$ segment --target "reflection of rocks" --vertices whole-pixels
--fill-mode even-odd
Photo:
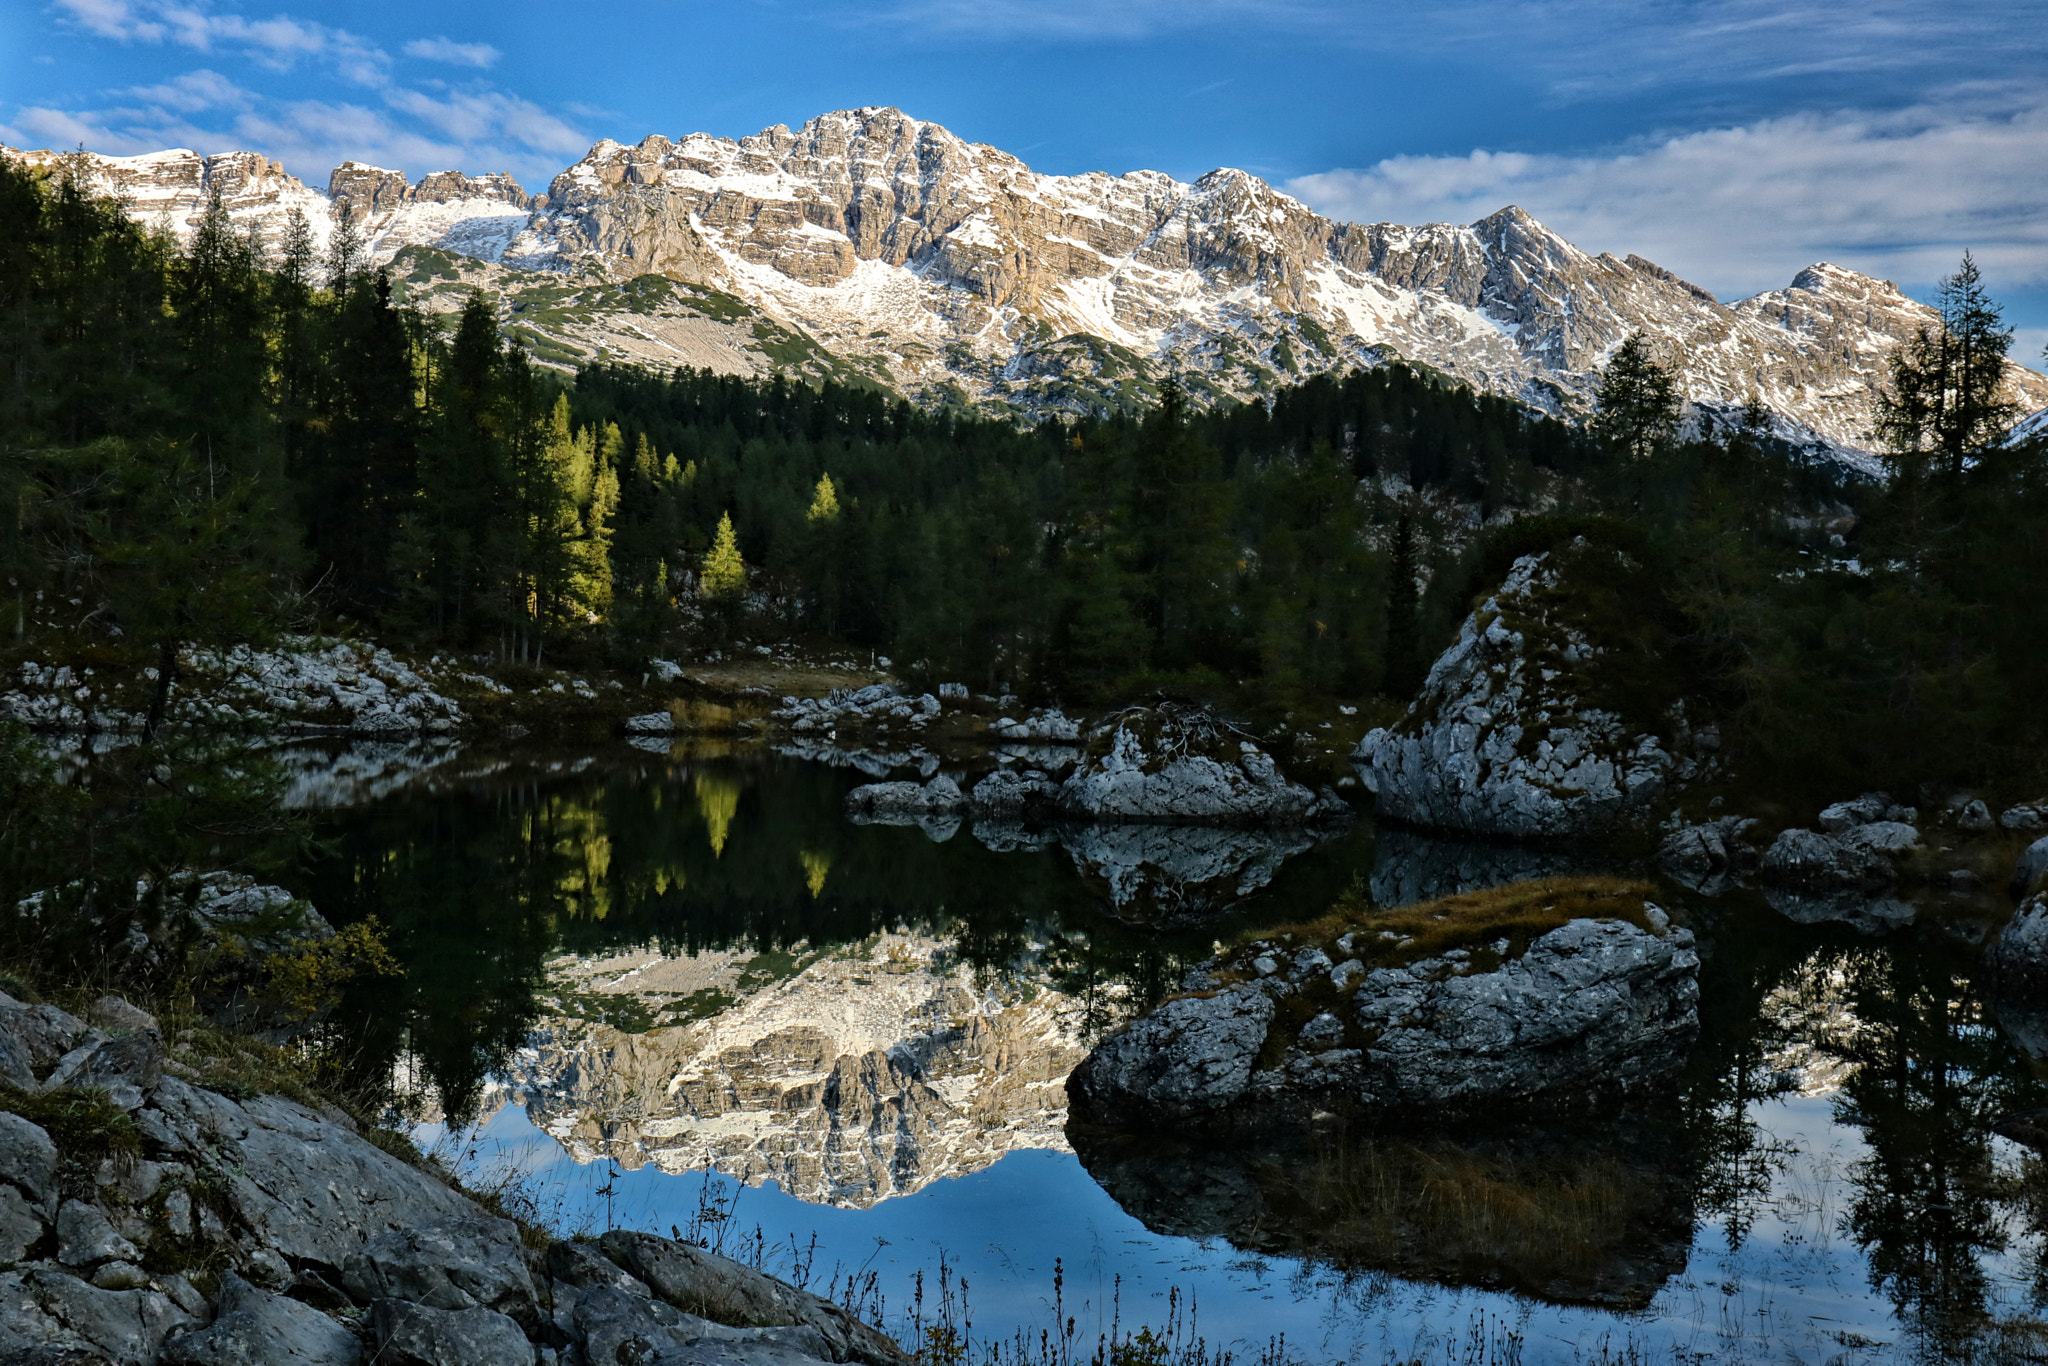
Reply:
[[[1371,884],[1372,901],[1381,906],[1402,906],[1443,896],[1539,878],[1585,872],[1590,866],[1584,856],[1570,850],[1495,843],[1436,836],[1387,825],[1377,830]]]
[[[582,1162],[608,1156],[631,1169],[649,1162],[675,1173],[712,1166],[749,1182],[769,1177],[807,1201],[859,1207],[919,1189],[934,1179],[979,1170],[1015,1148],[1063,1148],[1064,1077],[1082,1051],[1061,1018],[1064,997],[1032,981],[984,988],[934,940],[888,935],[865,946],[781,961],[623,955],[559,980],[587,982],[622,1003],[656,1004],[665,985],[681,1011],[713,1010],[709,1019],[632,1034],[602,1025],[566,1024],[515,1061],[510,1081],[538,1123]]]
[[[335,809],[375,802],[412,786],[429,775],[456,764],[463,752],[461,744],[451,739],[408,739],[400,741],[358,741],[338,750],[320,747],[292,746],[275,753],[289,780],[283,803],[289,809]],[[474,765],[460,765],[459,781],[470,781],[479,776]]]
[[[842,746],[832,741],[801,736],[795,736],[773,744],[774,752],[788,757],[840,768],[849,768],[878,779],[884,778],[901,769],[912,768],[927,776],[937,770],[939,762],[936,756],[921,748],[907,748]]]
[[[1595,1136],[1526,1128],[1509,1135],[1411,1142],[1385,1138],[1324,1137],[1286,1146],[1191,1144],[1143,1139],[1075,1124],[1069,1134],[1086,1170],[1123,1209],[1159,1235],[1223,1239],[1245,1251],[1310,1259],[1345,1273],[1379,1273],[1452,1284],[1507,1289],[1548,1301],[1639,1311],[1686,1262],[1692,1233],[1691,1199],[1676,1136],[1627,1124]]]
[[[1315,847],[1317,834],[1305,828],[1266,830],[1161,825],[1060,826],[1059,840],[1084,876],[1101,880],[1115,914],[1121,919],[1167,927],[1215,917],[1269,883],[1286,859]]]
[[[1787,918],[1802,924],[1833,922],[1847,924],[1864,933],[1879,934],[1900,928],[1913,922],[1917,911],[1910,902],[1894,897],[1868,896],[1852,891],[1828,893],[1805,893],[1769,887],[1764,894],[1769,905]]]

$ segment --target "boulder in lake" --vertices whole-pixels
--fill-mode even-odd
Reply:
[[[1691,935],[1643,900],[1643,886],[1596,879],[1558,879],[1355,917],[1354,927],[1327,943],[1308,941],[1327,932],[1326,924],[1246,946],[1189,975],[1190,994],[1169,1001],[1103,1040],[1069,1079],[1069,1095],[1085,1121],[1112,1125],[1219,1121],[1242,1127],[1345,1111],[1388,1122],[1423,1122],[1519,1106],[1564,1107],[1663,1081],[1681,1069],[1698,1031],[1698,967]],[[1547,917],[1562,922],[1537,933]]]
[[[1321,793],[1287,779],[1256,741],[1204,710],[1168,703],[1153,707],[1135,707],[1113,715],[1091,733],[1085,755],[1060,788],[1057,804],[1062,817],[1093,822],[1255,826],[1284,826],[1345,819],[1350,811],[1332,790]]]
[[[1696,746],[1683,725],[1684,708],[1669,640],[1647,643],[1627,624],[1648,620],[1643,603],[1657,600],[1656,587],[1629,555],[1579,539],[1564,549],[1518,558],[1499,589],[1465,620],[1457,641],[1437,659],[1405,717],[1394,725],[1370,731],[1352,756],[1381,816],[1410,825],[1516,840],[1575,840],[1645,823],[1674,786],[1710,760],[1679,757]]]

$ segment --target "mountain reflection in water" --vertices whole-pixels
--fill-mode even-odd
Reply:
[[[1318,1145],[1151,1148],[1128,1135],[1064,1134],[1060,1077],[1092,1036],[1167,992],[1216,939],[1322,909],[1356,876],[1389,901],[1526,872],[1517,854],[1358,828],[1287,859],[1217,918],[1166,931],[1125,924],[1100,866],[1066,849],[849,824],[840,807],[859,774],[755,754],[647,755],[623,748],[600,763],[468,755],[424,791],[377,777],[378,801],[322,812],[320,848],[292,884],[338,924],[378,915],[406,973],[357,985],[340,1012],[366,1074],[406,1056],[454,1116],[514,1099],[491,1127],[530,1123],[564,1192],[582,1170],[673,1212],[704,1167],[776,1185],[775,1218],[829,1234],[853,1261],[920,1218],[973,1255],[988,1296],[1025,1323],[1050,1268],[1008,1264],[1018,1244],[1070,1228],[1068,1256],[1150,1286],[1200,1284],[1209,1323],[1280,1329],[1310,1358],[1439,1357],[1475,1313],[1519,1325],[1527,1361],[1562,1360],[1597,1339],[1748,1361],[2031,1360],[2048,1291],[2048,1167],[1990,1129],[2002,1115],[2048,1105],[2048,1089],[1973,985],[1983,927],[1933,917],[1883,936],[1843,923],[1797,923],[1755,898],[1669,895],[1701,938],[1703,1034],[1673,1094],[1589,1135],[1508,1131],[1424,1139],[1355,1134]],[[1030,1171],[1030,1235],[1013,1207],[979,1206]],[[2048,1036],[2030,1016],[2008,1008],[2015,1034]],[[583,1217],[610,1217],[613,1207],[577,1194]]]

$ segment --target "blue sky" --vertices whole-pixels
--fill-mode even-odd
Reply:
[[[2048,338],[2048,0],[1571,0],[1409,0],[725,0],[721,3],[326,3],[223,0],[19,0],[0,9],[0,141],[126,153],[171,146],[265,151],[314,184],[346,156],[408,171],[508,169],[535,190],[597,138],[700,131],[733,137],[844,106],[892,104],[1056,173],[1152,167],[1188,179],[1220,164],[1248,168],[1339,218],[1467,221],[1515,201],[1587,249],[1644,254],[1727,298],[1785,284],[1800,266],[1824,258],[1890,278],[1921,294],[1971,246],[2034,359]]]

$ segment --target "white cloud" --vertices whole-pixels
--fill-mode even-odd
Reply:
[[[234,50],[274,69],[287,69],[302,58],[323,60],[345,79],[364,86],[384,83],[390,57],[369,41],[342,29],[281,14],[256,21],[235,13],[217,11],[202,3],[178,3],[174,0],[57,0],[57,8],[87,32],[124,42],[156,45],[171,43],[201,51]]]
[[[395,88],[385,92],[384,99],[394,108],[425,122],[452,139],[468,143],[506,136],[526,147],[568,155],[579,154],[590,146],[590,139],[528,100],[496,91],[453,92],[440,99],[416,90]]]
[[[405,55],[419,59],[487,69],[503,56],[499,49],[485,43],[459,43],[444,37],[409,41],[402,49]]]
[[[1283,187],[1326,214],[1355,221],[1472,221],[1513,202],[1587,249],[1641,254],[1724,296],[1783,286],[1800,267],[1824,259],[1902,281],[1927,282],[1951,271],[1965,248],[1972,249],[1992,284],[2048,283],[2048,100],[2034,100],[1994,111],[1928,103],[1892,113],[1799,114],[1656,140],[1603,155],[1560,156],[1476,151],[1465,157],[1396,157],[1362,170],[1339,170],[1294,179]]]
[[[207,69],[197,69],[157,85],[131,88],[120,93],[159,109],[190,113],[221,107],[240,107],[251,102],[255,96],[218,73]]]

